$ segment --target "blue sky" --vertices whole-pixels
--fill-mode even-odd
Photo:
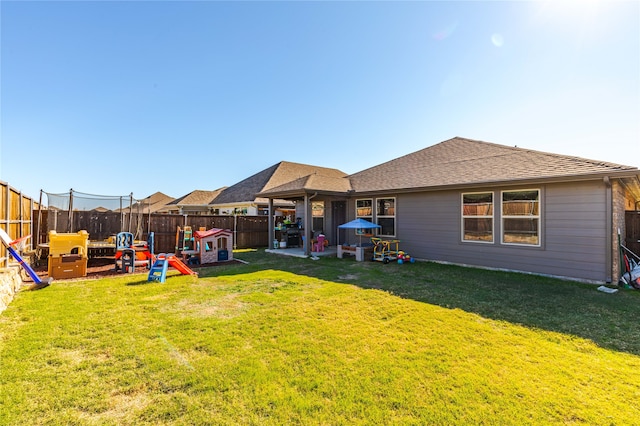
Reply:
[[[196,189],[211,190],[230,185],[283,160],[330,167],[353,173],[457,136],[640,167],[640,1],[557,0],[553,1],[271,2],[82,1],[0,2],[1,35],[0,90],[0,179],[37,200],[40,190],[55,193],[73,190],[94,194],[148,196],[158,190],[176,198]]]

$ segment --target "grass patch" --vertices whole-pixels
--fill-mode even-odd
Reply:
[[[628,291],[610,295],[596,291],[596,286],[532,276],[425,263],[403,265],[324,258],[316,261],[270,255],[258,250],[234,255],[250,263],[202,269],[200,278],[172,275],[165,284],[147,283],[144,274],[93,281],[60,282],[38,292],[21,292],[0,318],[0,424],[267,424],[631,424],[639,418],[640,332],[637,320],[639,292]]]

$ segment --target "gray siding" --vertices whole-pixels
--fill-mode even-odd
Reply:
[[[461,242],[461,191],[450,191],[392,195],[396,196],[396,220],[397,238],[401,240],[400,248],[416,258],[495,268],[505,269],[599,281],[607,281],[607,253],[606,186],[601,182],[582,182],[570,184],[552,184],[541,186],[528,186],[522,189],[540,188],[541,194],[541,247],[506,245],[500,243],[501,222],[500,217],[500,190],[517,188],[490,187],[472,191],[493,191],[495,203],[494,226],[494,243]],[[351,219],[354,214],[353,201],[350,201],[348,214]]]

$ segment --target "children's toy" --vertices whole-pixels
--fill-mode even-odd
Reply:
[[[25,240],[29,236],[12,241],[8,234],[4,230],[0,228],[0,239],[13,258],[15,259],[31,278],[35,283],[29,287],[30,290],[35,290],[47,287],[54,280],[50,276],[42,281],[38,275],[35,272],[22,258],[14,247],[18,246],[22,240]]]
[[[414,263],[415,259],[408,254],[403,251],[399,251],[398,254],[397,261],[399,264],[408,263]]]
[[[393,260],[398,259],[399,248],[398,247],[400,240],[383,240],[380,238],[374,237],[370,241],[374,244],[373,261],[380,261],[386,264]]]
[[[82,230],[76,233],[58,233],[55,231],[49,231],[49,241],[48,272],[49,276],[58,279],[65,279],[83,277],[87,275],[88,250],[88,245],[89,235],[87,231]]]
[[[88,257],[88,245],[89,235],[86,230],[82,230],[75,233],[58,233],[55,231],[49,231],[49,240],[48,244],[49,248],[49,255],[57,256],[65,254],[76,254],[84,257]]]
[[[166,276],[169,265],[174,268],[184,275],[197,275],[197,273],[192,270],[180,260],[176,256],[175,254],[160,253],[156,258],[149,272],[148,281],[155,281],[163,283],[166,281]]]
[[[151,269],[153,261],[153,233],[149,233],[149,238],[147,242],[135,242],[133,234],[129,232],[120,232],[116,236],[115,271],[134,272],[136,266],[144,266]]]
[[[227,229],[213,228],[205,231],[200,230],[195,232],[196,252],[199,257],[199,262],[203,264],[232,260],[233,258],[233,232]]]
[[[619,283],[626,288],[631,288],[640,289],[640,256],[634,253],[623,245],[620,244],[622,259],[623,257],[625,268],[625,272],[621,275]]]
[[[321,234],[317,235],[317,240],[315,244],[313,244],[312,251],[315,252],[324,252],[325,242],[325,235]]]
[[[182,251],[189,250],[195,250],[195,243],[191,226],[185,226],[184,229],[177,227],[176,238],[176,254],[180,254]]]

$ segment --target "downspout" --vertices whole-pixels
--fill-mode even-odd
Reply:
[[[305,233],[304,231],[305,241],[304,248],[306,257],[309,256],[311,252],[311,233],[310,235],[312,224],[312,218],[311,205],[310,201],[318,195],[316,191],[313,195],[309,196],[305,193],[304,206],[305,204]]]
[[[613,248],[612,246],[613,220],[613,206],[612,185],[609,177],[605,176],[603,179],[605,186],[606,229],[605,237],[605,244],[606,248],[605,256],[606,278],[607,283],[612,283],[612,258],[613,260],[612,252]]]

